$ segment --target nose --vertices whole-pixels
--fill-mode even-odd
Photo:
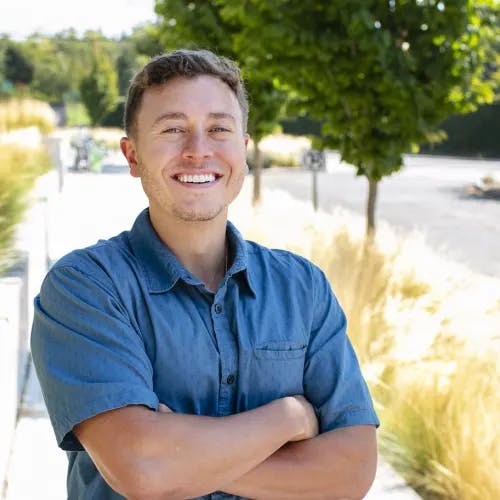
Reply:
[[[209,138],[201,131],[194,131],[189,133],[186,139],[183,150],[182,156],[186,159],[198,161],[207,159],[212,157],[213,153]]]

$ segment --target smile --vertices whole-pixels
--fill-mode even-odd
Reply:
[[[203,184],[212,182],[216,180],[216,176],[213,174],[191,175],[181,174],[174,177],[181,183]]]

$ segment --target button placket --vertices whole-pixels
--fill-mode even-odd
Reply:
[[[214,331],[219,345],[221,378],[220,380],[218,410],[219,415],[230,415],[233,411],[236,387],[235,380],[236,382],[237,358],[238,358],[237,345],[229,327],[229,323],[224,305],[224,297],[227,290],[224,285],[217,293],[214,298],[214,304],[212,310],[212,315]]]

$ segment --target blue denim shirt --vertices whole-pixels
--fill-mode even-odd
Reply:
[[[322,432],[344,426],[378,423],[369,393],[346,333],[346,319],[322,271],[305,259],[286,251],[269,249],[245,240],[229,222],[226,229],[233,261],[218,291],[214,294],[184,268],[157,236],[146,210],[140,214],[131,230],[88,248],[70,253],[55,264],[45,279],[40,294],[35,300],[35,315],[32,333],[33,359],[59,446],[69,453],[68,499],[102,500],[122,498],[107,485],[71,430],[76,424],[99,413],[128,405],[141,404],[155,410],[161,401],[179,413],[214,416],[224,416],[249,410],[284,396],[302,394],[315,406]],[[214,492],[203,499],[237,498],[220,492]]]

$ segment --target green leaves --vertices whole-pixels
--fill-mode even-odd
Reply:
[[[239,2],[228,0],[193,1],[158,0],[156,9],[167,20],[173,17],[177,22],[174,27],[165,27],[166,39],[175,44],[192,42],[196,45],[217,49],[237,60],[243,68],[252,99],[251,123],[257,137],[267,129],[258,125],[276,115],[261,110],[279,108],[278,102],[285,98],[273,89],[281,89],[294,96],[293,107],[323,122],[323,136],[319,142],[322,146],[338,149],[344,160],[356,166],[358,173],[376,181],[401,169],[403,153],[415,150],[430,137],[438,137],[437,127],[449,114],[469,112],[494,97],[493,84],[500,88],[498,55],[492,56],[492,46],[498,49],[499,31],[498,26],[499,4],[493,0],[397,0],[338,0],[332,2],[293,0],[246,0]],[[493,58],[497,66],[485,66]]]
[[[80,87],[81,97],[90,117],[93,126],[100,124],[103,118],[116,107],[118,98],[118,79],[116,71],[108,55],[104,52],[96,50],[94,56],[90,73],[81,81]]]
[[[19,84],[26,85],[30,84],[33,78],[33,64],[28,59],[21,48],[12,43],[7,46],[4,57],[4,68],[5,78],[14,84]]]
[[[161,17],[161,41],[169,50],[181,47],[196,48],[207,48],[237,61],[242,70],[251,103],[248,126],[248,131],[256,142],[274,129],[282,112],[286,99],[286,93],[275,85],[272,78],[266,70],[266,66],[272,64],[272,60],[267,57],[271,53],[264,50],[255,51],[239,49],[239,35],[244,23],[251,22],[251,1],[241,2],[218,0],[159,0],[156,4],[156,11]],[[290,34],[283,31],[278,26],[271,36],[279,38]],[[271,10],[263,2],[262,6],[271,14],[277,13],[274,4]]]
[[[389,2],[385,0],[322,2],[280,1],[281,8],[258,0],[246,1],[246,19],[242,21],[242,29],[236,36],[237,46],[243,55],[271,51],[273,56],[266,66],[266,71],[297,92],[308,113],[325,122],[322,145],[338,148],[344,159],[356,165],[361,174],[378,178],[400,169],[402,155],[424,141],[443,119],[451,113],[466,112],[492,98],[491,85],[482,78],[486,61],[483,36],[486,24],[492,25],[492,16],[496,18],[499,9],[492,2],[461,0],[450,2],[411,1]]]

